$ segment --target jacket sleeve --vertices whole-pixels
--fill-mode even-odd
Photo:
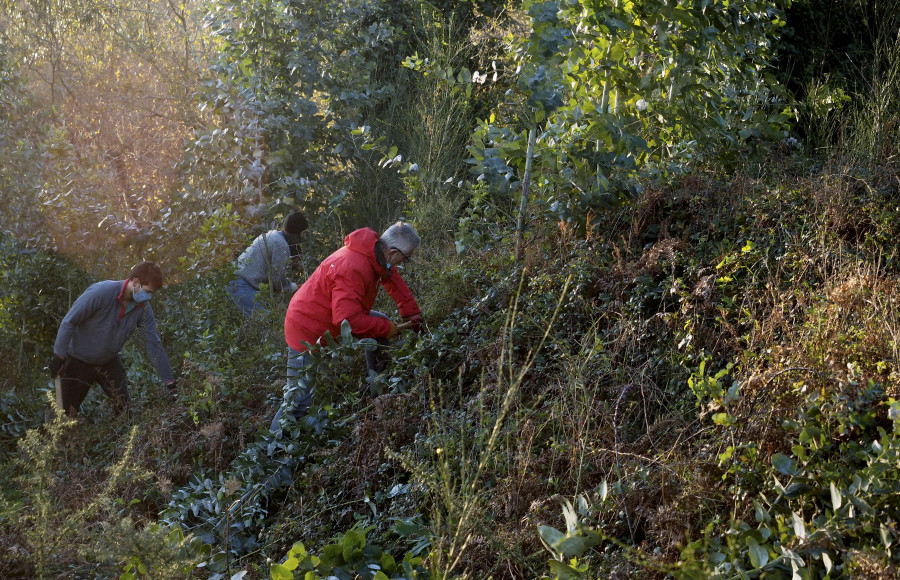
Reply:
[[[383,278],[381,282],[390,296],[397,304],[400,317],[403,318],[417,314],[422,314],[409,288],[398,272],[395,269],[390,276]]]
[[[62,321],[59,328],[53,350],[54,354],[61,358],[66,358],[71,340],[76,328],[101,308],[100,299],[100,294],[93,285],[87,289],[74,303]]]
[[[390,321],[380,317],[370,316],[366,307],[364,296],[366,280],[360,272],[350,271],[335,274],[332,280],[333,285],[331,310],[332,314],[332,326],[339,328],[343,320],[347,320],[354,336],[361,338],[386,338],[390,330]]]
[[[144,311],[138,323],[138,327],[143,329],[146,353],[160,378],[165,384],[175,380],[174,375],[168,358],[156,329],[155,317],[149,304],[144,305]]]

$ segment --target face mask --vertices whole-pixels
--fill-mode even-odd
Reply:
[[[148,302],[152,298],[152,294],[144,290],[141,286],[140,289],[133,291],[132,299],[137,303],[143,303]]]

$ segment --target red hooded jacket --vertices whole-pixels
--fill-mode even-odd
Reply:
[[[347,320],[355,337],[360,338],[385,338],[390,330],[390,320],[368,315],[376,299],[379,284],[383,286],[396,303],[401,317],[419,314],[420,310],[409,288],[396,270],[388,271],[378,263],[375,254],[375,245],[380,236],[369,227],[350,232],[344,240],[345,246],[327,257],[292,297],[285,318],[285,337],[289,346],[300,353],[308,349],[304,343],[316,344],[327,330],[337,340],[340,336],[340,327],[343,320]]]

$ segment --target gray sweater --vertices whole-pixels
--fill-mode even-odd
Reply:
[[[136,328],[143,329],[146,352],[158,375],[165,382],[173,381],[174,377],[167,355],[162,346],[156,327],[155,317],[149,303],[139,304],[127,312],[119,300],[124,290],[127,281],[110,281],[95,282],[74,303],[60,325],[54,347],[54,354],[63,359],[68,355],[90,364],[104,364],[115,358]]]
[[[287,279],[287,269],[290,256],[290,249],[282,230],[272,230],[264,234],[259,235],[245,251],[237,259],[237,275],[244,279],[257,290],[262,283],[268,283],[273,290],[282,291],[290,289],[292,283]]]

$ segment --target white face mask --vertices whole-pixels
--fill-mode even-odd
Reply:
[[[152,298],[152,294],[143,289],[142,285],[138,290],[134,290],[132,298],[136,303],[143,303],[147,302]]]

